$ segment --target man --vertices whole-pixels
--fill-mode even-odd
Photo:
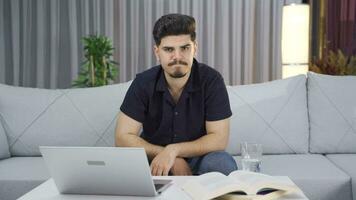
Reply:
[[[182,175],[201,174],[212,171],[219,171],[226,174],[238,169],[234,160],[228,153],[223,151],[226,147],[229,135],[229,118],[232,114],[225,85],[221,76],[217,71],[195,60],[197,48],[194,17],[178,14],[168,14],[160,18],[155,24],[153,31],[153,36],[155,41],[154,50],[155,56],[161,64],[137,75],[130,87],[120,108],[121,112],[118,117],[116,133],[116,145],[128,147],[144,147],[150,161],[151,173],[156,176],[167,175]],[[140,137],[141,128],[143,129]]]

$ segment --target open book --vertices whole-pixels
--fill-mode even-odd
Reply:
[[[277,199],[281,196],[288,193],[293,192],[298,190],[297,186],[290,182],[275,177],[257,173],[238,170],[233,172],[226,176],[218,172],[212,172],[201,175],[196,178],[187,181],[181,188],[195,200],[203,200],[217,198],[226,200],[229,199],[256,199],[260,200]]]

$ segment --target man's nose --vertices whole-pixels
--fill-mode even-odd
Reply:
[[[174,54],[173,57],[174,55],[173,59],[180,60],[182,57],[182,52],[180,50],[176,50],[175,52],[174,50]]]

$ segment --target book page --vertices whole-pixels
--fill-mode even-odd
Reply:
[[[287,179],[280,179],[272,176],[266,175],[259,173],[247,172],[242,170],[233,172],[228,176],[222,174],[217,172],[212,172],[204,174],[192,179],[187,181],[181,188],[186,192],[195,200],[201,200],[210,199],[218,197],[223,196],[235,199],[241,198],[258,197],[258,199],[272,199],[280,196],[288,192],[297,190],[297,187]],[[248,195],[243,196],[244,193]]]
[[[214,199],[215,200],[275,200],[280,199],[280,197],[284,195],[284,191],[277,191],[270,193],[266,195],[241,195],[229,194],[223,195],[219,197]]]
[[[182,189],[185,191],[194,199],[200,200],[205,199],[209,199],[217,197],[224,194],[236,191],[244,191],[244,187],[236,183],[235,180],[220,173],[216,172],[211,172],[199,176],[193,179],[189,180],[183,185]]]
[[[283,180],[278,179],[272,176],[267,175],[259,173],[250,172],[246,171],[239,170],[233,172],[228,176],[232,178],[233,178],[235,182],[239,183],[241,182],[246,185],[249,189],[248,193],[256,194],[260,191],[263,191],[263,189],[272,189],[288,191],[294,191],[297,189],[295,185],[291,184],[289,181],[287,182]]]
[[[207,173],[199,176],[196,181],[209,191],[212,191],[217,189],[226,185],[234,184],[235,182],[234,180],[220,173],[216,172],[210,172],[212,173]]]
[[[274,178],[273,177],[266,175],[258,173],[251,172],[239,170],[238,170],[229,174],[229,177],[231,177],[235,179],[236,181],[240,181],[246,184],[251,185],[255,184],[258,182],[265,182],[272,181],[270,180]]]

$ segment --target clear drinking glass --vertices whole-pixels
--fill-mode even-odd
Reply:
[[[260,172],[261,163],[262,153],[262,145],[257,143],[252,143],[244,142],[242,143],[241,144],[241,154],[242,170],[254,172]]]

